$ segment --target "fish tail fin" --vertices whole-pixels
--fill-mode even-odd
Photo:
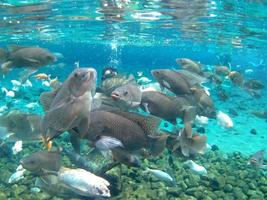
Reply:
[[[192,148],[193,148],[195,152],[202,154],[204,154],[207,147],[207,137],[204,135],[194,135],[192,138]]]
[[[166,143],[168,136],[167,134],[162,134],[164,135],[153,136],[149,136],[149,143],[151,154],[154,156],[156,156],[163,152],[166,146]]]

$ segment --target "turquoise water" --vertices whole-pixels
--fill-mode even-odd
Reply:
[[[122,74],[133,74],[137,80],[142,77],[147,77],[152,82],[148,84],[139,84],[145,87],[154,86],[158,83],[149,71],[156,69],[179,69],[183,68],[174,61],[178,58],[188,58],[202,65],[205,71],[214,72],[215,66],[220,65],[228,66],[233,71],[238,71],[247,80],[254,79],[259,81],[266,86],[267,80],[267,50],[267,5],[266,1],[253,1],[245,0],[239,1],[195,0],[191,1],[165,0],[106,0],[90,1],[80,0],[76,1],[66,0],[59,1],[49,0],[27,0],[23,1],[3,0],[0,4],[0,48],[7,50],[9,45],[28,46],[37,46],[47,49],[57,57],[57,61],[46,66],[42,66],[27,78],[32,85],[16,86],[12,80],[21,81],[21,75],[29,65],[13,69],[7,74],[0,78],[1,94],[0,105],[0,115],[4,116],[14,110],[41,115],[45,114],[40,102],[40,96],[42,92],[52,90],[45,80],[35,78],[35,75],[43,73],[50,75],[52,79],[57,77],[60,82],[64,82],[77,65],[81,67],[94,67],[98,72],[97,85],[100,86],[102,70],[109,65],[115,68]],[[221,85],[229,99],[223,101],[218,94],[218,86],[211,81],[205,84],[209,91],[217,112],[221,111],[229,115],[233,122],[233,127],[229,129],[219,125],[218,120],[210,118],[208,124],[203,126],[208,140],[208,144],[219,149],[218,151],[209,150],[206,154],[188,158],[181,155],[172,155],[175,164],[171,167],[168,161],[171,153],[166,150],[160,156],[149,159],[141,158],[143,166],[162,170],[167,172],[176,179],[177,185],[170,187],[163,182],[144,174],[144,169],[129,168],[122,164],[122,177],[119,176],[118,167],[111,170],[111,174],[121,178],[117,183],[126,183],[117,193],[113,192],[111,198],[118,199],[267,199],[267,186],[266,171],[246,165],[251,154],[266,148],[267,140],[266,134],[267,126],[267,105],[266,100],[267,96],[266,87],[257,91],[261,97],[253,96],[243,88],[236,86],[226,78]],[[37,193],[31,192],[36,178],[30,173],[26,174],[25,178],[11,184],[7,183],[11,174],[15,172],[20,160],[25,156],[44,149],[40,141],[23,142],[23,149],[17,155],[1,153],[1,189],[0,199],[58,199],[63,198],[43,190]],[[193,160],[207,169],[207,175],[195,175],[181,163],[189,159]],[[96,166],[101,165],[101,161],[90,157],[86,140],[82,146],[82,155],[90,160]],[[54,140],[55,146],[60,145],[71,148],[67,133]],[[214,187],[213,176],[223,177],[223,186]],[[64,167],[77,168],[68,160],[65,154],[62,154]],[[230,181],[233,176],[241,176],[240,185],[235,185]],[[259,118],[251,113],[256,111],[265,112],[265,116]],[[197,192],[205,190],[210,192],[200,197]],[[4,141],[10,148],[14,145],[14,141]],[[13,91],[14,97],[7,94],[4,90]],[[251,180],[255,186],[244,187]],[[137,72],[144,72],[139,78]],[[1,64],[6,63],[4,59],[0,60]],[[182,122],[176,126],[183,127]],[[109,180],[112,186],[116,183]],[[165,88],[164,93],[170,94]],[[196,125],[195,130],[202,126]],[[231,185],[231,191],[226,185]],[[243,193],[238,192],[241,187]],[[105,162],[111,162],[110,158]],[[161,90],[157,85],[156,89]]]

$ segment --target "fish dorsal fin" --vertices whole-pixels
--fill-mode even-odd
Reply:
[[[186,70],[177,70],[175,71],[182,75],[189,84],[191,86],[193,86],[197,84],[205,83],[209,80],[207,79],[206,78],[199,75],[193,72]]]
[[[192,138],[192,128],[190,123],[185,123],[185,126],[183,131],[185,131],[185,134],[186,138]]]
[[[47,112],[49,109],[52,103],[60,88],[60,87],[58,88],[48,92],[43,92],[40,96],[40,102],[42,106],[44,111]]]
[[[27,48],[27,46],[23,46],[13,45],[9,45],[7,48],[9,52],[13,52],[19,50],[20,49]]]
[[[147,135],[151,135],[155,134],[155,133],[159,127],[160,124],[162,120],[160,118],[152,116],[146,116],[139,114],[131,112],[125,112],[118,110],[114,111],[112,111],[112,112],[121,116],[127,118],[127,119],[132,121],[139,125],[144,131]]]

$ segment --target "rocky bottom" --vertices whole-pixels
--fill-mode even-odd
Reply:
[[[208,172],[206,175],[197,175],[182,163],[188,160],[180,156],[171,154],[166,151],[159,157],[143,161],[143,165],[150,168],[160,169],[170,174],[176,181],[173,186],[169,186],[144,170],[139,168],[129,168],[125,166],[117,167],[109,171],[106,178],[111,184],[112,200],[136,200],[134,199],[143,200],[151,199],[186,200],[243,200],[247,199],[254,200],[262,200],[267,199],[267,181],[266,172],[256,168],[247,165],[248,157],[238,152],[227,154],[223,154],[220,150],[215,150],[198,157],[190,158],[200,165],[204,166]],[[39,192],[33,189],[34,187],[35,177],[27,172],[24,178],[13,184],[7,184],[8,179],[15,170],[19,162],[11,162],[4,158],[0,158],[0,184],[1,188],[0,193],[0,200],[33,200],[59,200],[64,199],[47,193],[42,191]],[[64,166],[71,166],[69,160],[63,155]],[[73,200],[78,199],[69,197],[68,199]]]

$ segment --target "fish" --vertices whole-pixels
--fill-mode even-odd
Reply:
[[[123,106],[131,108],[135,108],[139,106],[141,102],[142,94],[141,90],[140,89],[137,85],[133,84],[125,84],[127,85],[123,85],[117,88],[111,93],[111,97],[116,101],[123,105]]]
[[[108,188],[109,185],[110,187],[110,183],[106,180],[90,172],[83,169],[78,168],[76,169],[72,169],[63,167],[59,170],[58,175],[59,181],[67,185],[70,190],[79,195],[89,197],[109,197],[111,196],[110,191]]]
[[[224,66],[217,66],[219,65],[215,66],[215,71],[214,71],[216,75],[222,76],[226,77],[224,76],[230,75],[228,74],[232,71],[228,68],[230,67]]]
[[[8,56],[5,61],[1,66],[1,70],[3,74],[7,74],[12,68],[16,68],[25,67],[32,69],[34,71],[36,71],[39,67],[44,66],[51,64],[56,61],[56,57],[46,49],[38,47],[31,46],[25,47],[27,46],[10,46]]]
[[[222,127],[225,128],[232,128],[234,124],[233,123],[232,119],[226,114],[221,111],[218,111],[216,116],[218,124]]]
[[[242,74],[239,72],[235,71],[231,71],[228,75],[228,77],[234,85],[241,87],[242,87],[244,82],[244,78]]]
[[[0,63],[6,62],[4,61],[7,59],[8,53],[5,49],[1,48],[0,49]]]
[[[190,59],[186,58],[177,58],[176,61],[176,63],[181,65],[182,67],[182,68],[197,74],[200,74],[202,70],[201,68],[201,64],[198,63]]]
[[[141,167],[141,162],[138,156],[133,154],[132,153],[120,148],[116,148],[112,150],[112,154],[113,160],[119,163],[121,163],[129,167]]]
[[[186,157],[189,157],[190,155],[199,154],[204,154],[206,150],[207,146],[207,137],[204,135],[193,134],[193,131],[191,126],[190,123],[186,123],[184,128],[181,130],[180,130],[178,138],[178,142],[175,146],[174,144],[173,151],[175,151],[179,146],[181,149],[182,154]]]
[[[48,75],[44,73],[41,73],[37,74],[33,77],[37,79],[42,79],[46,80],[50,79],[50,75]]]
[[[16,170],[16,172],[11,175],[8,181],[8,183],[13,183],[17,182],[25,177],[23,176],[26,170],[20,165],[19,165]]]
[[[124,147],[121,141],[115,138],[107,136],[100,136],[100,139],[99,140],[95,142],[95,147],[100,150],[103,151],[107,151],[114,148],[118,147],[122,147],[122,148]]]
[[[39,151],[26,156],[20,160],[20,164],[21,164],[23,168],[33,173],[39,174],[43,173],[43,170],[55,171],[59,171],[59,170],[61,166],[61,153],[62,149],[58,148],[57,150],[53,151]]]
[[[4,139],[0,139],[0,157],[3,157],[1,158],[5,157],[12,161],[14,157],[13,154],[12,148],[9,143],[5,142],[5,140]]]
[[[202,116],[196,115],[195,122],[196,124],[203,125],[207,125],[208,123],[209,118],[208,118],[204,116]]]
[[[262,119],[267,119],[267,110],[265,111],[252,111],[251,113],[255,116]]]
[[[207,170],[203,166],[199,165],[193,161],[192,160],[188,160],[183,163],[183,164],[187,166],[195,173],[200,175],[207,174]]]
[[[72,151],[66,148],[62,148],[64,153],[65,153],[70,160],[73,164],[78,167],[86,170],[93,171],[92,165],[91,167],[89,163],[92,162],[88,160],[79,154],[74,151]]]
[[[212,118],[215,118],[216,113],[215,111],[215,107],[212,98],[207,93],[205,89],[196,87],[191,88],[191,89],[193,96],[193,97],[195,101],[198,106],[198,111],[197,113],[204,116]]]
[[[177,95],[189,94],[191,93],[190,86],[190,85],[183,75],[180,74],[174,70],[166,69],[158,69],[156,70],[152,70],[151,72],[152,76],[156,79],[159,84],[161,85],[162,89],[166,88],[172,92]]]
[[[137,83],[141,85],[144,85],[152,82],[153,81],[146,77],[141,77],[137,79]]]
[[[267,166],[267,165],[263,165],[264,159],[265,150],[262,150],[258,151],[250,156],[250,158],[248,164],[252,166],[261,168],[265,166],[266,168]]]
[[[259,90],[263,89],[265,87],[263,83],[261,81],[254,79],[250,79],[244,82],[244,87],[248,89]]]
[[[42,116],[41,116],[37,114],[33,114],[19,111],[20,110],[13,110],[9,112],[4,114],[5,115],[0,116],[0,127],[4,127],[6,130],[6,134],[9,134],[7,141],[17,141],[22,140],[23,142],[28,141],[41,141],[41,130],[40,125],[41,127]]]
[[[4,87],[1,88],[1,89],[4,94],[5,92],[5,96],[10,98],[14,98],[15,96],[15,92],[11,90],[10,91],[8,90]]]
[[[158,179],[167,183],[170,185],[174,185],[175,182],[173,178],[167,173],[161,170],[155,169],[146,168],[145,172],[147,173],[151,173],[154,176],[158,178]]]
[[[143,122],[136,123],[135,121],[126,118],[120,115],[127,114],[127,112],[121,112],[121,114],[113,113],[105,111],[95,111],[91,113],[91,123],[85,138],[94,143],[102,136],[107,136],[115,138],[120,141],[123,145],[126,151],[137,151],[143,148],[146,148],[151,151],[152,155],[157,155],[163,151],[165,147],[166,139],[165,135],[159,135],[155,134],[154,123],[158,125],[158,121],[154,122],[155,119],[149,118],[145,121],[142,117]]]
[[[94,95],[96,82],[97,73],[95,69],[91,68],[77,68],[71,73],[67,79],[58,90],[50,92],[55,96],[53,100],[51,100],[51,96],[47,95],[41,98],[45,108],[49,108],[46,112],[43,118],[41,128],[42,126],[42,134],[46,141],[49,141],[57,137],[65,131],[69,130],[75,127],[79,130],[80,137],[83,137],[86,133],[89,127],[90,121],[90,115],[92,100],[92,96]]]
[[[22,151],[23,147],[22,149],[22,143],[23,145],[22,141],[15,141],[17,142],[13,145],[12,150],[13,154],[15,155],[21,151]]]
[[[104,79],[101,83],[100,87],[97,88],[97,92],[103,93],[104,94],[108,96],[110,96],[113,91],[117,88],[123,85],[130,83],[135,83],[135,79],[133,75],[131,74],[127,77],[128,76],[120,75],[119,74],[114,76],[113,76],[109,78]]]
[[[82,197],[78,195],[71,191],[68,186],[64,184],[59,181],[58,175],[43,175],[38,177],[37,177],[35,181],[35,187],[37,187],[44,191],[48,193],[52,196],[56,196],[66,198],[73,197],[80,198]]]
[[[142,93],[141,107],[144,111],[168,121],[173,124],[177,124],[177,118],[179,118],[186,122],[194,120],[196,113],[196,107],[193,106],[191,102],[189,102],[186,98],[182,97],[171,97],[167,96],[161,92],[155,91],[147,91]]]

